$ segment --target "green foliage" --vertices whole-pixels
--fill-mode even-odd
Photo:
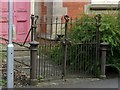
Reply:
[[[63,47],[59,44],[57,45],[56,45],[50,49],[52,50],[49,51],[49,55],[50,59],[52,59],[53,62],[57,65],[62,65],[63,63],[64,56]]]
[[[4,60],[6,57],[4,52],[1,52],[0,55],[0,61],[1,59],[3,63],[4,61]]]
[[[100,34],[100,42],[106,42],[110,45],[109,46],[107,54],[107,64],[113,64],[117,67],[120,68],[120,22],[119,20],[120,16],[107,14],[108,15],[102,14],[101,23],[100,30],[99,28]],[[82,18],[78,20],[77,24],[76,25],[76,21],[68,36],[69,37],[71,41],[78,42],[82,41],[83,42],[90,41],[94,40],[95,37],[93,33],[95,33],[96,29],[96,22],[94,18],[95,17],[91,17],[89,16],[86,15],[82,16]],[[92,21],[92,23],[88,23],[90,22]]]
[[[77,42],[88,41],[93,40],[93,39],[95,36],[95,34],[92,34],[96,32],[96,23],[94,22],[96,22],[94,17],[90,17],[86,15],[84,15],[79,19],[75,19],[77,20],[73,23],[73,27],[71,28],[69,33],[68,34],[68,38],[73,42]]]
[[[7,82],[6,80],[0,80],[0,86],[4,86],[8,83]]]
[[[40,75],[40,77],[39,75],[37,79],[39,80],[39,82],[44,80],[43,76]]]
[[[115,16],[111,15],[102,15],[102,20],[100,30],[101,35],[100,33],[101,39],[101,41],[109,43],[110,46],[112,47],[116,47],[120,46],[120,26],[118,22],[118,17],[114,15]]]
[[[89,73],[90,72],[97,71],[93,73],[99,74],[99,68],[94,68],[97,67],[99,65],[99,61],[96,66],[96,64],[94,64],[94,60],[91,57],[92,52],[97,52],[95,51],[95,47],[94,45],[90,46],[79,46],[81,45],[76,43],[81,43],[94,42],[96,39],[96,28],[97,30],[96,24],[96,20],[94,16],[83,15],[80,19],[76,19],[76,20],[73,24],[73,25],[68,34],[68,40],[70,40],[74,44],[68,47],[68,53],[67,64],[68,64],[73,68],[78,68],[83,69],[87,72]],[[109,64],[113,64],[118,68],[120,68],[120,24],[119,26],[120,21],[117,19],[120,18],[116,15],[109,15],[102,14],[101,23],[101,25],[99,29],[100,33],[100,42],[106,42],[110,45],[109,46],[108,50],[109,49],[107,53],[107,63]],[[60,50],[64,48],[60,47],[58,48],[56,48],[52,49],[50,54],[54,61],[57,63],[58,61],[56,58],[64,59],[64,54],[59,52],[61,51]],[[81,60],[81,56],[84,56],[83,60],[82,58]],[[88,50],[86,52],[86,47],[87,47]],[[76,47],[80,47],[78,48],[76,50]],[[90,64],[91,62],[92,64],[92,65]],[[80,48],[82,47],[82,49]],[[79,52],[78,50],[79,48]],[[94,58],[95,60],[95,57]],[[81,63],[78,63],[79,62]]]
[[[115,16],[111,15],[107,15],[103,14],[102,15],[100,30],[100,38],[101,42],[105,42],[110,43],[108,44],[112,47],[120,46],[120,27],[118,19],[118,17],[114,15]],[[93,40],[93,39],[95,36],[95,34],[92,34],[96,32],[96,21],[94,17],[91,17],[87,15],[83,15],[80,19],[75,22],[73,28],[71,28],[71,29],[68,36],[70,39],[71,40],[76,42],[81,41],[88,41]]]

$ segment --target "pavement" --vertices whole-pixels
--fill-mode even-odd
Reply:
[[[118,88],[119,86],[119,81],[117,77],[115,78],[104,79],[92,78],[82,78],[84,79],[80,78],[75,78],[67,79],[67,81],[62,80],[58,80],[45,82],[39,83],[37,86],[40,88]]]
[[[27,86],[29,87],[38,88],[112,88],[110,89],[114,88],[118,88],[120,85],[119,86],[120,82],[119,84],[120,79],[117,77],[114,77],[105,79],[93,78],[67,78],[66,81],[62,79],[58,80],[53,80],[49,81],[41,82],[36,86],[35,87],[31,86]],[[29,52],[28,51],[24,51],[23,53],[22,49],[20,52],[17,52],[16,50],[15,55],[17,57],[25,55],[25,56],[29,56]],[[18,46],[15,46],[15,50],[17,48],[18,50]]]

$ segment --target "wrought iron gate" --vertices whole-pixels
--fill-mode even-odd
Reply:
[[[100,66],[99,61],[99,56],[100,42],[99,37],[100,17],[101,19],[100,15],[98,15],[94,16],[93,20],[91,20],[84,22],[80,22],[79,19],[76,18],[74,22],[74,19],[73,19],[66,15],[64,18],[51,18],[45,17],[47,18],[39,17],[39,20],[37,24],[39,36],[38,42],[39,40],[38,56],[39,56],[37,68],[37,78],[40,80],[44,80],[60,78],[73,77],[96,77],[99,73]],[[80,37],[78,41],[75,41],[74,38],[76,37],[70,37],[69,35],[70,30],[73,29],[74,26],[78,26],[80,27],[82,25],[84,24],[86,28],[84,31],[84,33],[77,33],[75,34],[79,34]],[[88,39],[84,40],[84,39],[82,36],[83,34],[86,35],[88,34],[93,37],[90,40],[89,36]],[[90,28],[86,25],[93,25],[95,26],[95,30],[90,30]]]

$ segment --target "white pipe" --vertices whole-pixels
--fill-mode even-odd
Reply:
[[[12,32],[13,26],[12,28],[13,24],[13,0],[9,0],[8,4],[9,2],[8,6],[9,4],[9,17],[8,30],[8,40],[7,53],[7,86],[8,90],[11,89],[13,89],[14,85],[14,47],[12,43]]]

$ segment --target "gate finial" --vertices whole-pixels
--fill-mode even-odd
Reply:
[[[66,21],[67,23],[69,20],[69,16],[67,15],[65,15],[64,18]]]

